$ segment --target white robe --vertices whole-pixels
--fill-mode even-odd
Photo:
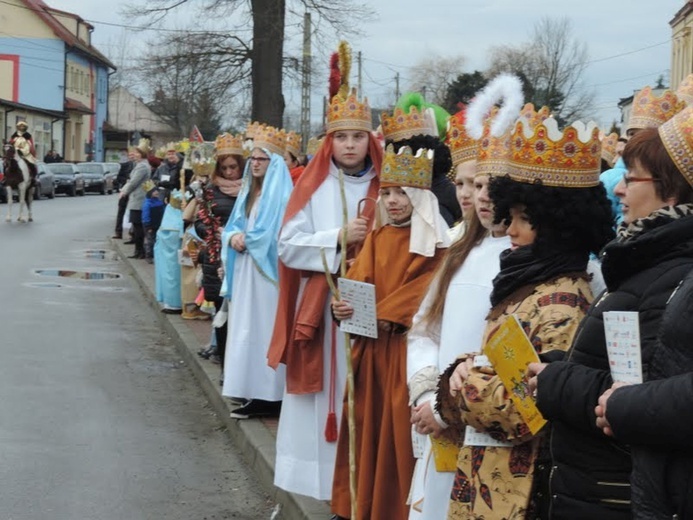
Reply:
[[[278,428],[274,484],[285,491],[309,496],[322,500],[330,500],[337,444],[325,441],[324,431],[329,408],[329,393],[331,350],[331,329],[333,322],[328,298],[324,312],[325,329],[323,351],[324,369],[323,391],[319,393],[299,395],[284,393]],[[337,250],[338,237],[342,224],[342,207],[336,166],[332,164],[328,176],[315,192],[306,206],[284,225],[280,234],[278,247],[280,260],[290,268],[312,271],[324,272],[320,251],[323,248],[332,273],[338,273],[341,257]],[[371,179],[376,175],[373,169],[361,177],[344,176],[349,221],[355,218],[359,201],[367,196]],[[336,332],[336,383],[335,412],[339,424],[342,414],[342,403],[346,382],[346,357],[343,334]]]
[[[510,247],[510,239],[506,236],[495,238],[488,236],[470,252],[464,263],[452,278],[446,296],[442,322],[428,329],[421,321],[437,293],[437,282],[433,283],[414,318],[412,327],[408,335],[407,358],[407,380],[411,381],[416,374],[425,369],[429,371],[434,381],[460,354],[480,351],[485,325],[485,319],[491,307],[490,300],[493,279],[500,270],[500,253]],[[447,518],[447,511],[454,478],[454,472],[436,472],[429,438],[413,431],[413,435],[420,436],[424,449],[423,457],[417,461],[412,482],[410,519],[443,520]],[[418,405],[430,400],[433,407],[435,403],[435,393],[431,391],[415,397]],[[444,425],[440,417],[436,415],[437,420]]]
[[[267,365],[267,352],[271,340],[278,299],[278,286],[262,274],[255,264],[250,254],[237,254],[234,265],[233,288],[233,298],[229,304],[229,317],[224,366],[224,378],[222,392],[223,396],[276,401],[282,400],[285,383],[285,366],[279,366],[276,371]],[[258,199],[247,221],[247,228],[252,229],[256,220],[259,203]]]

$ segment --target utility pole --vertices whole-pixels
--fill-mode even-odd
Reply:
[[[305,151],[310,134],[310,100],[311,68],[311,15],[307,11],[304,15],[303,55],[302,72],[302,92],[301,115],[301,120],[302,150]]]
[[[395,78],[395,83],[396,87],[395,88],[395,105],[400,96],[400,88],[399,86],[400,74],[401,73],[397,72]]]
[[[358,94],[360,99],[363,99],[362,80],[362,53],[360,50],[357,55],[358,77]]]

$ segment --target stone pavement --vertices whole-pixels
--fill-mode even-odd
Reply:
[[[329,505],[324,502],[280,490],[273,485],[277,423],[276,419],[237,420],[230,417],[230,413],[236,406],[221,395],[220,376],[220,367],[198,356],[197,351],[209,343],[211,332],[211,325],[210,321],[183,320],[179,315],[169,315],[159,312],[160,305],[156,302],[154,284],[154,266],[140,260],[127,258],[132,252],[132,246],[124,246],[121,240],[111,240],[114,249],[139,285],[145,297],[157,312],[162,328],[170,337],[177,348],[182,359],[191,369],[199,384],[209,401],[210,406],[221,420],[233,442],[275,502],[280,505],[280,514],[277,518],[284,520],[301,520],[305,519],[326,520],[331,516]]]

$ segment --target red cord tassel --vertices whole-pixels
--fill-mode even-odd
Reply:
[[[325,429],[325,438],[327,442],[333,443],[337,441],[338,439],[337,423],[336,414],[333,412],[329,412],[327,418]]]

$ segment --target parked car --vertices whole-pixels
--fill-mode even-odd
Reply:
[[[49,163],[45,165],[46,170],[54,174],[55,193],[64,193],[69,196],[84,195],[85,189],[84,179],[75,164],[67,163]]]
[[[44,196],[48,197],[49,199],[53,199],[55,195],[55,178],[52,172],[48,171],[46,168],[46,164],[42,162],[37,162],[37,180],[38,186],[34,193],[34,199],[37,200]]]
[[[78,163],[77,167],[84,179],[85,191],[90,192],[96,192],[104,195],[113,193],[114,189],[114,182],[115,176],[110,173],[106,167],[105,163],[91,162],[86,162],[82,163]]]

